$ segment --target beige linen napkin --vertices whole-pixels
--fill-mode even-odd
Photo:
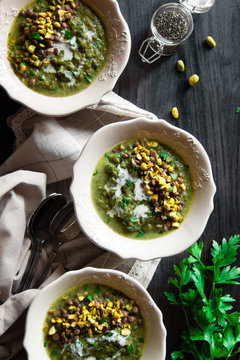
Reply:
[[[40,290],[34,289],[27,290],[19,294],[12,295],[20,280],[26,266],[30,251],[30,241],[25,232],[26,223],[30,215],[47,194],[54,192],[63,193],[70,201],[69,188],[71,181],[73,165],[91,134],[104,125],[116,121],[136,118],[144,116],[150,119],[156,119],[155,115],[140,109],[112,92],[104,96],[99,104],[65,117],[55,118],[50,118],[35,113],[29,109],[23,108],[8,120],[8,124],[14,131],[16,138],[16,149],[7,161],[0,166],[0,299],[3,303],[0,307],[0,359],[17,359],[17,353],[21,350],[24,321],[19,325],[20,317]],[[81,232],[77,237],[63,245],[59,254],[54,263],[46,281],[41,285],[44,286],[58,277],[66,271],[77,269],[88,265],[97,267],[118,269],[131,275],[147,287],[159,263],[159,259],[145,262],[130,259],[124,261],[113,254],[105,251],[92,244]],[[36,272],[40,271],[46,260],[46,254],[42,255]]]

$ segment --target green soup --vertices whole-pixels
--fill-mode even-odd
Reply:
[[[128,298],[126,295],[107,286],[96,284],[88,284],[84,285],[79,285],[65,292],[50,306],[44,323],[43,332],[43,341],[48,355],[51,360],[60,360],[81,359],[91,360],[130,359],[135,360],[140,359],[144,351],[145,339],[145,331],[144,322],[142,318],[138,307],[134,300]]]
[[[159,144],[157,141],[144,139],[133,139],[118,144],[103,154],[95,168],[92,178],[91,185],[91,193],[92,201],[101,219],[114,231],[126,237],[134,239],[153,239],[179,228],[190,207],[193,195],[193,189],[188,167],[179,156],[164,145]]]
[[[79,92],[88,87],[98,76],[102,70],[106,62],[108,51],[108,45],[106,33],[104,26],[93,10],[86,6],[84,3],[77,0],[36,0],[28,4],[27,8],[22,9],[16,17],[11,28],[8,39],[8,58],[13,69],[16,74],[23,83],[35,91],[48,96],[68,96]]]

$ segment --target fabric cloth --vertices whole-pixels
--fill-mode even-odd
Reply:
[[[103,97],[99,104],[65,117],[52,118],[37,114],[29,109],[21,108],[19,112],[8,119],[8,124],[14,132],[16,137],[15,151],[0,168],[0,298],[2,305],[0,305],[0,360],[17,359],[17,354],[21,350],[24,325],[22,318],[26,310],[40,289],[29,289],[17,294],[13,295],[21,279],[29,257],[31,242],[25,230],[27,221],[32,213],[48,193],[57,192],[64,194],[68,200],[72,200],[69,194],[73,166],[86,142],[95,131],[104,125],[113,122],[136,118],[144,116],[150,119],[156,119],[156,116],[137,107],[111,92]],[[94,245],[78,230],[74,238],[63,244],[46,280],[40,288],[44,286],[60,276],[66,271],[77,269],[87,266],[116,269],[128,273],[147,287],[158,265],[160,259],[144,262],[133,259],[124,260],[111,253],[99,248]],[[47,254],[43,253],[35,274],[39,273],[47,260]]]

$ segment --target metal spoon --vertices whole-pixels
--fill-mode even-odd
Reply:
[[[64,206],[56,213],[51,222],[50,225],[51,242],[52,248],[48,261],[45,267],[39,276],[34,285],[34,287],[39,287],[42,283],[47,275],[58,253],[60,247],[64,241],[73,239],[82,231],[75,225],[77,224],[74,211],[74,207],[72,202]]]
[[[41,253],[43,245],[49,240],[49,229],[50,223],[54,216],[67,202],[65,197],[61,194],[53,193],[43,200],[35,211],[30,218],[27,225],[27,229],[29,236],[31,240],[31,252],[26,269],[23,276],[21,281],[15,293],[17,293],[30,288],[34,274],[36,270],[38,261],[39,261],[39,256]]]

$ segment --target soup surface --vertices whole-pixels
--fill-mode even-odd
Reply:
[[[45,348],[50,359],[58,360],[83,359],[90,360],[131,359],[135,360],[140,359],[144,351],[145,339],[145,333],[144,322],[142,318],[138,307],[134,300],[130,299],[121,292],[104,285],[94,284],[86,284],[74,287],[65,292],[53,302],[48,311],[43,328],[43,339]]]
[[[87,87],[96,79],[103,68],[107,59],[108,47],[107,37],[103,24],[94,11],[83,3],[77,0],[66,0],[62,1],[52,0],[35,0],[25,8],[21,10],[14,20],[8,38],[8,58],[15,73],[24,84],[35,91],[48,96],[68,96],[79,92]]]
[[[126,237],[136,239],[153,239],[179,228],[190,207],[193,195],[192,183],[188,168],[180,157],[164,145],[159,144],[157,141],[145,139],[132,139],[121,143],[108,150],[100,159],[93,173],[91,184],[91,193],[92,201],[101,219],[114,231]]]

